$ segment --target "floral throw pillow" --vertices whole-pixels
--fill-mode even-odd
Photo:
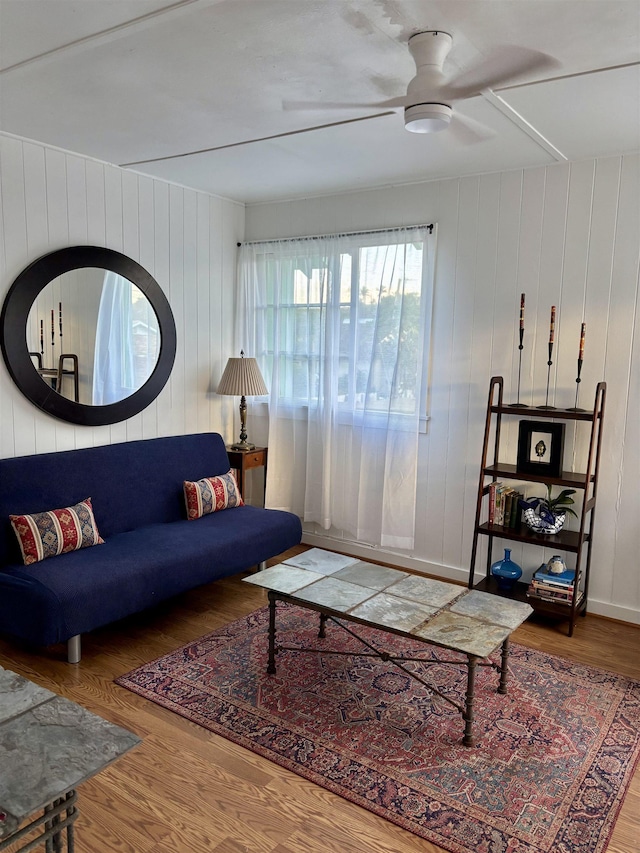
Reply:
[[[226,474],[199,480],[194,482],[185,480],[183,485],[187,515],[188,520],[195,520],[207,514],[226,509],[244,505],[238,486],[233,474],[230,469]]]
[[[96,524],[90,497],[74,506],[26,515],[10,515],[10,521],[18,539],[24,564],[29,565],[47,558],[83,548],[103,543]]]

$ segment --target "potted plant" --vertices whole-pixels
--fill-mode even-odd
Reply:
[[[576,489],[564,489],[556,496],[552,497],[552,484],[546,484],[546,496],[541,498],[537,497],[527,500],[521,500],[520,503],[524,510],[523,517],[526,524],[533,532],[548,534],[558,533],[563,527],[568,514],[578,517],[576,513],[572,508],[574,501],[571,496],[575,493]]]

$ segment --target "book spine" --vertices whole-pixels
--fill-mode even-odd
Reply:
[[[539,582],[548,583],[555,586],[565,587],[574,585],[575,581],[575,573],[570,577],[563,578],[558,575],[536,572],[533,579]]]
[[[513,495],[513,490],[509,489],[505,494],[504,509],[503,526],[508,527],[510,526],[511,511],[512,507]]]
[[[544,594],[556,595],[560,597],[567,597],[571,598],[573,595],[574,587],[570,587],[560,588],[538,583],[534,581],[531,585],[532,590]]]
[[[495,524],[498,525],[502,525],[504,518],[504,497],[505,487],[501,484],[496,491],[496,497]]]
[[[523,492],[515,492],[513,497],[511,515],[509,527],[516,529],[520,527],[521,519],[521,510],[519,502],[523,497]]]
[[[499,484],[497,481],[493,481],[489,487],[489,495],[488,516],[488,520],[489,524],[494,524],[495,519],[496,499],[496,489]]]
[[[571,606],[572,602],[572,597],[567,597],[563,596],[559,597],[546,594],[535,593],[530,588],[527,592],[527,597],[530,599],[535,599],[544,601],[555,604],[559,604],[565,606]],[[583,594],[579,592],[575,603],[579,605],[583,599]]]

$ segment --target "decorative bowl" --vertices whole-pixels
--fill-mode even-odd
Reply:
[[[566,518],[566,512],[554,514],[548,512],[538,515],[533,507],[527,507],[523,513],[523,517],[526,524],[533,532],[542,534],[551,535],[555,534],[561,531],[564,525]]]

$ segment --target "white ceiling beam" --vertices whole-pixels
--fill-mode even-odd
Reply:
[[[57,59],[61,54],[74,54],[96,45],[103,44],[113,41],[136,30],[148,28],[155,25],[161,17],[163,23],[170,19],[198,9],[223,2],[223,0],[177,0],[179,1],[149,13],[84,37],[0,69],[0,75],[5,75],[36,63],[43,63]]]
[[[566,161],[569,159],[537,130],[499,95],[490,89],[482,91],[482,96],[491,104],[510,120],[514,124],[522,130],[535,142],[552,156],[556,161],[561,162]]]

